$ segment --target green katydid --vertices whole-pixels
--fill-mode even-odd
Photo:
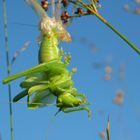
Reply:
[[[25,89],[24,90],[16,96],[14,97],[13,101],[15,102],[19,101],[23,97],[27,96],[27,104],[29,109],[35,109],[53,103],[55,99],[56,101],[56,106],[60,109],[58,110],[67,113],[75,111],[86,110],[88,113],[89,118],[91,116],[91,112],[89,108],[88,107],[89,103],[86,98],[85,94],[78,93],[77,89],[73,87],[74,83],[71,78],[74,72],[72,70],[71,72],[66,68],[70,61],[71,57],[70,55],[65,56],[63,50],[59,49],[58,46],[58,41],[60,40],[70,42],[71,38],[68,32],[63,28],[62,24],[58,22],[53,18],[48,17],[46,13],[42,7],[40,6],[36,0],[27,0],[27,1],[41,18],[40,25],[41,37],[41,42],[39,52],[39,65],[36,66],[29,69],[8,77],[3,80],[3,83],[6,84],[18,78],[26,76],[25,80],[23,80],[20,84],[21,88]],[[63,56],[65,58],[63,62],[62,60]]]

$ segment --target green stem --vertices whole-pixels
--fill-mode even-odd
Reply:
[[[101,16],[98,14],[97,13],[97,17],[105,24],[113,31],[121,38],[133,49],[139,54],[140,54],[140,49],[138,48],[132,43],[123,35],[116,29],[114,28],[116,27],[114,27]]]
[[[9,77],[10,73],[10,68],[9,57],[8,42],[8,38],[7,23],[7,19],[6,4],[6,0],[3,0],[3,6],[4,20],[4,25],[5,39],[5,48],[6,58],[7,70],[7,74]],[[12,101],[11,96],[12,91],[11,90],[11,86],[12,85],[8,84],[8,88],[9,98],[9,107],[10,119],[9,117],[10,123],[10,128],[11,136],[11,140],[14,140],[14,136],[13,121],[12,108],[11,99]]]
[[[113,26],[105,19],[97,12],[90,6],[86,5],[85,3],[80,0],[78,0],[78,2],[81,6],[81,7],[85,8],[95,15],[99,20],[100,20],[106,25],[114,32],[122,39],[133,49],[139,54],[140,54],[140,49],[138,48],[132,43],[123,35]]]

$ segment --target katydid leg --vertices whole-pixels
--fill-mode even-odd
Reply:
[[[61,111],[63,111],[65,113],[69,113],[77,111],[82,111],[83,110],[87,111],[89,119],[91,116],[91,112],[88,107],[84,106],[83,107],[71,108],[73,109],[62,108]]]

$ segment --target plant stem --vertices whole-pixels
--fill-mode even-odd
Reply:
[[[71,3],[76,4],[86,9],[87,10],[88,10],[92,13],[101,21],[106,25],[114,32],[122,39],[133,49],[139,54],[140,54],[140,49],[138,48],[132,43],[123,35],[113,26],[105,19],[97,12],[96,12],[94,8],[93,10],[93,6],[85,4],[85,3],[80,0],[77,0],[77,2],[75,2],[71,0],[70,1]]]
[[[7,19],[6,4],[6,0],[3,0],[3,6],[4,20],[4,25],[5,39],[5,48],[6,58],[7,70],[7,74],[9,77],[10,73],[10,69],[9,56],[8,42],[8,38],[7,23]],[[12,93],[11,89],[11,85],[9,84],[8,83],[8,87],[9,99],[9,107],[10,119],[9,117],[10,123],[10,128],[11,136],[11,140],[14,140],[14,136],[13,121],[12,109],[11,98],[11,93]]]
[[[121,38],[133,49],[139,54],[140,54],[140,49],[138,48],[132,43],[123,35],[114,27],[108,22],[99,14],[96,14],[96,17],[99,19],[105,24],[113,31]]]

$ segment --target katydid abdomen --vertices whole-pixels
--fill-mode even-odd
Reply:
[[[58,38],[57,34],[53,33],[55,32],[50,32],[50,33],[43,35],[42,41],[40,46],[39,53],[39,63],[49,62],[50,61],[56,59],[56,60],[59,59],[59,55],[58,42]]]

